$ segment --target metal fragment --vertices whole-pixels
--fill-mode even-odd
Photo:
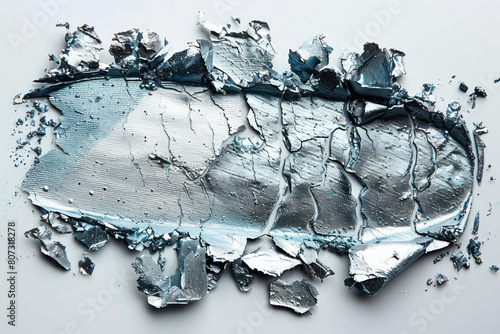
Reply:
[[[480,249],[482,243],[479,241],[476,242],[475,240],[471,238],[469,241],[469,243],[467,246],[467,251],[470,256],[472,256],[477,264],[481,264],[482,262],[481,258],[480,257],[481,254]]]
[[[109,239],[109,236],[103,228],[97,225],[71,219],[70,221],[73,226],[75,230],[73,234],[76,239],[81,242],[90,250],[94,251],[99,249],[106,244]]]
[[[280,276],[284,271],[291,269],[303,263],[299,260],[278,252],[274,249],[269,249],[264,251],[259,251],[252,253],[246,255],[242,257],[242,261],[252,269],[257,270],[263,273],[271,276],[276,277]]]
[[[65,234],[70,233],[72,233],[71,225],[69,223],[69,218],[66,216],[53,212],[49,212],[47,213],[46,213],[41,216],[41,220],[45,222],[51,226],[56,232]]]
[[[289,308],[300,314],[310,314],[310,309],[317,307],[317,300],[318,292],[314,286],[306,280],[297,280],[290,283],[280,279],[278,279],[270,283],[270,303],[271,305]]]
[[[71,264],[67,257],[66,251],[66,247],[58,241],[52,240],[52,234],[46,227],[42,226],[43,227],[37,227],[25,232],[26,238],[30,237],[39,241],[40,243],[40,248],[41,252],[51,260],[51,262],[61,267],[66,270],[71,270]]]
[[[480,220],[479,211],[478,211],[474,219],[474,222],[472,230],[472,234],[476,235],[478,234],[479,224]]]
[[[449,281],[449,279],[444,275],[440,273],[437,273],[436,278],[436,282],[437,280],[438,285],[442,285],[444,283]]]
[[[452,261],[455,268],[458,271],[463,267],[469,268],[470,264],[466,256],[460,251],[458,252],[452,252],[450,259]]]
[[[250,273],[248,266],[241,261],[241,259],[239,259],[231,263],[231,266],[234,277],[238,287],[242,292],[246,292],[250,291],[250,284],[253,280],[253,276]]]
[[[208,284],[207,280],[205,256],[206,256],[205,248],[200,246],[199,240],[185,239],[180,239],[178,248],[179,267],[173,275],[169,276],[165,276],[161,267],[158,263],[154,261],[150,254],[145,252],[141,256],[137,257],[135,262],[132,266],[139,276],[138,281],[138,290],[144,293],[148,296],[148,303],[156,308],[160,308],[172,304],[186,304],[200,299],[208,293]]]
[[[440,261],[446,256],[449,255],[449,251],[447,251],[442,253],[434,259],[433,262],[435,264]]]
[[[79,264],[79,270],[82,275],[92,275],[93,272],[95,268],[95,265],[93,261],[88,257],[84,257],[84,259],[79,261],[78,266]]]

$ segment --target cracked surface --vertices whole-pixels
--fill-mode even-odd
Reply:
[[[362,54],[347,53],[342,57],[343,71],[327,67],[331,48],[317,35],[288,56],[292,72],[279,74],[272,69],[273,51],[267,23],[253,20],[246,31],[234,31],[200,20],[200,24],[211,32],[211,41],[198,40],[186,50],[172,54],[157,34],[132,30],[117,34],[111,48],[116,64],[104,65],[94,56],[97,40],[92,36],[79,54],[93,63],[92,68],[63,63],[39,81],[46,85],[27,94],[25,98],[49,97],[49,102],[61,112],[60,125],[55,128],[57,147],[39,157],[22,184],[33,204],[44,209],[47,223],[64,233],[71,232],[55,219],[62,216],[72,224],[74,236],[92,250],[100,249],[111,236],[124,240],[131,249],[156,251],[177,243],[180,269],[172,276],[164,276],[164,259],[154,260],[149,253],[142,253],[133,266],[139,276],[139,290],[147,294],[149,303],[156,307],[199,300],[216,286],[228,262],[240,291],[249,291],[255,270],[274,277],[295,267],[303,268],[310,277],[324,279],[334,272],[316,259],[322,248],[350,256],[350,275],[344,283],[373,295],[402,270],[427,251],[441,249],[461,236],[468,216],[473,184],[474,154],[467,129],[461,118],[450,118],[429,107],[430,95],[411,97],[394,80],[405,73],[402,52],[368,43]],[[316,305],[316,290],[306,281],[289,282],[273,281],[273,303],[304,313]],[[298,289],[308,298],[291,304],[284,302],[291,289]],[[481,145],[479,126],[474,133],[479,158]],[[351,182],[361,183],[361,193],[353,195]],[[63,52],[75,55],[73,43]],[[250,108],[246,116],[242,109],[245,104]]]

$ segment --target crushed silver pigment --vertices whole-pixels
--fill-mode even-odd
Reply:
[[[423,254],[443,248],[457,241],[464,231],[471,205],[475,157],[470,135],[457,110],[450,114],[436,110],[432,84],[426,84],[422,93],[412,97],[395,81],[406,73],[403,51],[381,48],[375,43],[366,43],[362,53],[344,52],[341,70],[329,65],[330,48],[322,35],[314,36],[288,55],[291,71],[280,74],[273,70],[274,51],[267,22],[253,21],[246,27],[235,25],[235,30],[200,20],[199,24],[207,30],[211,37],[190,43],[188,49],[175,53],[159,34],[133,29],[115,34],[109,50],[115,61],[108,65],[99,60],[103,45],[92,26],[84,25],[72,33],[66,23],[66,47],[59,56],[50,57],[60,65],[38,81],[42,86],[14,99],[19,104],[33,103],[33,108],[17,125],[29,128],[27,138],[18,140],[19,150],[40,141],[49,130],[55,132],[57,148],[47,152],[34,148],[38,154],[22,185],[33,204],[43,210],[42,220],[59,233],[71,233],[91,251],[98,251],[111,237],[122,240],[132,249],[143,251],[132,266],[138,275],[138,289],[147,295],[148,302],[157,308],[199,300],[215,287],[228,265],[240,290],[247,292],[256,272],[278,277],[285,271],[301,267],[309,277],[323,279],[334,273],[317,259],[323,249],[349,256],[350,268],[345,284],[372,295]],[[279,279],[271,283],[271,303],[305,313],[317,305],[317,290],[306,280],[289,283]],[[70,269],[63,245],[52,240],[48,229],[36,228],[26,233],[40,241],[44,253],[65,269]],[[161,249],[177,244],[179,267],[173,275],[164,275],[166,262]],[[484,162],[484,144],[478,136],[487,132],[480,124],[473,131],[478,160],[478,183]],[[46,98],[61,114],[58,122],[44,118],[38,128],[34,119],[47,110]],[[78,264],[82,273],[91,274],[95,264],[88,258]],[[464,265],[465,256],[452,255],[456,267]],[[359,196],[353,193],[352,181],[362,185]],[[441,284],[448,279],[438,273],[436,281]],[[484,96],[477,87],[473,96]],[[158,261],[149,254],[159,251]],[[257,243],[269,239],[272,245]]]

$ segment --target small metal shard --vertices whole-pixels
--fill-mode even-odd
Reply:
[[[310,264],[305,263],[303,264],[305,272],[307,273],[310,278],[314,279],[318,278],[322,281],[327,277],[335,274],[332,269],[327,266],[318,260],[314,260],[316,261],[310,263]]]
[[[449,255],[449,251],[447,251],[442,253],[434,259],[433,262],[435,264],[440,261],[446,256]]]
[[[251,290],[250,285],[253,280],[253,276],[250,273],[249,269],[246,264],[244,264],[240,259],[237,260],[231,263],[231,266],[234,277],[238,287],[242,292],[247,292]]]
[[[472,230],[472,234],[477,235],[478,233],[479,226],[480,220],[479,211],[478,211],[475,217],[473,226]]]
[[[24,233],[26,237],[30,237],[39,241],[41,248],[41,252],[51,260],[55,264],[67,270],[71,270],[71,264],[67,257],[66,251],[66,247],[59,242],[52,240],[52,233],[45,227],[44,226],[35,228]]]
[[[76,230],[72,233],[76,239],[81,242],[90,250],[94,251],[99,249],[106,244],[109,239],[109,236],[103,228],[97,225],[71,219],[70,221],[73,226]]]
[[[478,124],[474,123],[473,136],[476,150],[477,162],[477,169],[476,178],[479,185],[480,185],[482,180],[484,167],[484,149],[486,146],[480,136],[488,133],[488,129],[484,126],[483,127],[482,122]]]
[[[458,271],[463,267],[469,268],[470,264],[466,256],[460,251],[458,252],[452,252],[450,259],[452,261],[455,268]]]
[[[271,305],[289,308],[302,315],[309,314],[311,309],[317,307],[317,300],[318,292],[314,286],[305,279],[294,281],[290,283],[280,279],[278,279],[270,283],[270,303]]]
[[[437,273],[436,278],[436,282],[437,280],[438,285],[442,285],[444,283],[449,281],[449,279],[444,275],[440,273]]]
[[[480,86],[476,86],[474,89],[474,94],[479,97],[486,97],[487,95],[486,91],[481,87]]]
[[[131,265],[139,276],[138,281],[138,290],[144,293],[148,296],[148,303],[157,308],[161,308],[171,304],[186,304],[200,299],[208,293],[208,286],[205,257],[206,257],[205,248],[200,245],[199,240],[187,239],[181,239],[178,243],[178,249],[179,267],[173,275],[169,276],[165,276],[161,267],[158,263],[154,261],[150,254],[145,252],[141,256],[137,257],[135,263]]]
[[[468,87],[465,83],[460,81],[459,84],[459,89],[463,92],[467,92],[468,88]]]
[[[284,271],[291,269],[303,263],[299,260],[283,254],[278,253],[274,248],[263,251],[259,251],[248,254],[242,257],[242,261],[252,269],[257,270],[263,273],[271,276],[276,277],[280,276]]]
[[[233,235],[218,234],[218,235],[211,234],[207,234],[202,232],[201,237],[206,244],[207,242],[207,253],[214,261],[219,262],[231,262],[241,257],[245,249],[247,242],[247,238]]]
[[[474,239],[471,238],[468,245],[467,246],[467,250],[468,254],[474,258],[476,263],[479,264],[483,263],[480,257],[481,253],[480,251],[481,243],[480,241],[475,242]]]
[[[494,272],[498,272],[500,269],[498,266],[494,265],[493,265],[488,268]]]
[[[211,259],[207,259],[206,263],[207,279],[207,286],[208,292],[216,287],[217,287],[219,281],[222,276],[227,265],[227,262],[219,263],[221,262],[215,262]]]
[[[69,223],[69,217],[53,212],[49,212],[47,213],[46,213],[41,216],[41,220],[45,222],[51,226],[56,232],[65,234],[72,233],[71,225]]]
[[[433,280],[434,279],[430,278],[426,281],[426,284],[430,286],[431,285],[433,284]]]
[[[78,266],[79,264],[79,270],[82,275],[92,275],[93,272],[95,268],[95,265],[93,261],[88,257],[84,257],[84,259],[79,261]]]

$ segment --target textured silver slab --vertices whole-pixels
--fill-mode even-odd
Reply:
[[[456,111],[450,114],[435,110],[432,84],[425,84],[423,93],[412,97],[396,82],[405,73],[403,52],[367,42],[362,53],[346,52],[342,57],[342,71],[328,65],[332,48],[317,34],[289,54],[290,71],[280,74],[273,70],[274,49],[271,44],[270,27],[265,21],[251,21],[247,29],[237,30],[212,24],[201,17],[199,22],[210,34],[210,39],[191,42],[186,50],[173,53],[167,42],[156,33],[133,29],[115,34],[109,51],[115,60],[111,65],[100,63],[101,41],[92,27],[85,25],[72,32],[68,29],[66,47],[58,59],[59,67],[38,80],[43,86],[23,96],[34,101],[30,119],[48,108],[39,98],[48,97],[50,104],[60,111],[59,123],[45,119],[24,138],[19,138],[19,149],[42,137],[54,126],[56,148],[40,154],[22,184],[33,204],[44,210],[43,220],[58,232],[71,233],[90,250],[99,250],[111,237],[124,240],[130,249],[160,251],[158,262],[146,251],[132,265],[139,276],[137,288],[148,296],[148,302],[157,308],[199,300],[216,287],[228,263],[240,290],[248,292],[256,271],[278,278],[287,269],[302,268],[310,278],[324,279],[334,272],[317,259],[322,249],[349,256],[350,268],[345,284],[372,295],[423,254],[446,247],[463,233],[470,209],[474,179],[474,150],[465,124]],[[279,280],[272,283],[271,302],[304,313],[316,305],[317,291],[306,281],[286,282]],[[163,275],[167,260],[160,254],[164,247],[177,244],[180,268],[171,276]],[[479,178],[484,162],[484,144],[478,136],[487,131],[479,124],[474,131]],[[53,244],[48,256],[62,254],[64,247]],[[479,245],[470,243],[470,253],[479,257]],[[362,188],[359,194],[353,193],[354,183]],[[29,233],[40,238],[43,232]]]

